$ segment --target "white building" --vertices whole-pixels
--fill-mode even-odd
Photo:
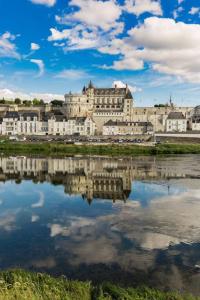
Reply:
[[[104,124],[110,120],[117,121],[125,121],[130,120],[133,103],[133,98],[130,90],[127,85],[123,88],[119,88],[116,86],[112,88],[97,88],[93,86],[91,81],[87,87],[83,87],[82,94],[72,94],[71,92],[65,95],[65,100],[64,107],[65,113],[68,118],[75,117],[82,117],[91,116],[95,122],[97,127],[96,129],[98,134],[102,133],[103,124]]]
[[[103,125],[103,135],[110,135],[108,136],[117,135],[128,135],[147,134],[152,134],[153,132],[153,127],[152,123],[148,122],[141,122],[121,121],[114,121],[110,120]]]
[[[2,118],[0,122],[0,133],[3,135],[75,135],[84,135],[86,136],[95,134],[96,126],[92,118],[88,117],[76,117],[68,119],[60,112],[55,112],[39,114],[35,112],[22,112],[8,111]]]
[[[186,132],[187,130],[187,120],[183,114],[184,113],[178,112],[170,112],[166,120],[166,132]]]
[[[189,120],[189,129],[193,131],[200,131],[200,106],[195,107],[190,113]]]

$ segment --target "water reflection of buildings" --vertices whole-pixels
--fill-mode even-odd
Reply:
[[[17,182],[28,179],[32,180],[36,183],[46,181],[56,185],[60,184],[64,185],[65,193],[72,195],[76,194],[80,195],[90,203],[93,199],[110,199],[114,201],[119,200],[126,201],[131,191],[131,185],[134,180],[148,180],[172,178],[187,178],[193,176],[199,176],[199,172],[193,168],[193,174],[188,174],[188,169],[183,162],[186,158],[180,158],[180,162],[176,157],[176,165],[173,161],[173,158],[160,161],[152,157],[140,159],[128,158],[121,159],[115,158],[105,158],[91,157],[49,158],[9,157],[0,157],[0,181],[13,180]]]
[[[112,199],[113,201],[120,200],[126,201],[130,194],[132,181],[136,178],[152,178],[156,176],[156,174],[153,161],[144,162],[139,164],[130,159],[126,159],[86,158],[78,157],[57,159],[47,158],[6,157],[2,157],[0,160],[0,181],[13,180],[19,182],[25,179],[30,179],[36,182],[42,182],[46,181],[56,185],[60,184],[64,185],[66,194],[77,194],[81,195],[90,202],[95,198],[100,199]]]

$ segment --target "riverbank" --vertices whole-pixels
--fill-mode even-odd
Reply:
[[[200,154],[200,144],[161,144],[154,146],[143,145],[117,144],[98,145],[82,144],[84,145],[65,144],[60,142],[55,143],[39,142],[35,143],[17,142],[6,142],[0,144],[0,153],[3,155],[34,155],[57,156],[86,155],[97,155],[120,156],[125,156],[148,155],[159,155],[182,154]]]
[[[73,281],[67,280],[63,277],[58,278],[54,278],[46,274],[28,272],[21,270],[16,270],[14,271],[8,271],[0,272],[0,300],[23,300],[27,299],[36,300],[105,300],[200,300],[200,297],[197,298],[190,295],[182,295],[177,293],[167,292],[163,292],[153,289],[142,287],[144,288],[123,288],[109,283],[105,283],[98,286],[94,286],[89,282]]]

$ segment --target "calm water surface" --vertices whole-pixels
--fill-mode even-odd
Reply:
[[[179,156],[164,158],[141,157],[137,158],[120,158],[76,157],[59,159],[15,157],[0,157],[0,269],[18,267],[58,275],[62,274],[74,279],[88,279],[98,282],[106,280],[129,285],[147,284],[159,288],[192,292],[200,295],[200,156]]]

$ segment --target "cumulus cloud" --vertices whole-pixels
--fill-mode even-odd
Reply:
[[[56,0],[29,0],[34,4],[38,4],[45,5],[49,7],[51,7],[55,5],[56,4]]]
[[[64,96],[60,94],[44,93],[25,93],[17,90],[13,90],[6,88],[2,89],[0,89],[0,98],[3,98],[8,100],[12,100],[16,98],[19,98],[23,100],[32,100],[35,98],[39,99],[43,99],[45,102],[49,102],[55,99],[60,100],[64,100]]]
[[[114,61],[113,65],[107,67],[119,70],[125,69],[132,70],[142,69],[145,63],[149,63],[153,70],[170,75],[174,75],[183,80],[194,82],[200,82],[200,47],[198,42],[200,38],[200,25],[194,24],[186,24],[182,22],[177,22],[172,19],[153,17],[145,19],[144,24],[140,24],[132,29],[128,33],[128,37],[121,40],[117,39],[112,41],[109,45],[100,49],[101,52],[105,53],[121,55],[122,59]]]
[[[161,6],[160,1],[156,0],[126,0],[125,3],[125,8],[127,12],[135,14],[137,16],[138,16],[144,13],[148,12],[155,15],[162,15],[162,10]]]
[[[65,39],[67,39],[70,35],[70,31],[71,30],[67,29],[60,31],[54,28],[50,28],[51,34],[52,35],[48,37],[48,41],[59,41]]]
[[[105,45],[116,36],[123,32],[124,28],[124,23],[118,20],[122,13],[122,7],[119,6],[116,1],[112,0],[103,1],[91,0],[73,0],[69,2],[69,6],[73,8],[72,12],[61,16],[56,16],[56,21],[60,24],[64,25],[65,24],[67,25],[67,29],[60,31],[55,28],[50,28],[51,34],[48,38],[48,41],[65,41],[65,45],[63,47],[64,51],[82,49],[86,49],[97,48],[101,46]],[[55,46],[60,46],[56,42]]]
[[[64,70],[56,75],[55,77],[57,78],[61,78],[66,79],[75,80],[83,78],[89,77],[89,74],[83,70],[71,69],[67,69],[69,70]]]
[[[13,58],[20,59],[20,55],[17,51],[16,46],[13,41],[15,40],[16,36],[11,34],[10,32],[5,32],[4,34],[0,35],[0,57],[9,57]]]
[[[200,7],[192,7],[189,12],[189,14],[193,15],[198,14],[200,13]]]
[[[119,80],[118,81],[114,81],[112,85],[113,87],[117,86],[119,88],[125,88],[126,86],[127,85],[123,82]],[[141,89],[136,87],[137,86],[128,85],[128,87],[130,90],[130,91],[134,93],[134,92],[138,92],[142,90]]]
[[[37,76],[37,77],[41,77],[44,73],[44,64],[43,60],[37,59],[31,59],[30,61],[38,66],[39,70],[39,72]]]
[[[31,50],[34,51],[39,50],[40,49],[40,45],[35,43],[31,43]]]
[[[78,11],[76,11],[70,14],[65,16],[66,21],[74,21],[78,22],[83,23],[90,27],[98,27],[104,30],[105,31],[107,31],[117,26],[116,20],[117,21],[118,20],[120,16],[122,11],[121,7],[117,4],[115,0],[100,1],[94,0],[71,0],[69,4],[78,8]]]

